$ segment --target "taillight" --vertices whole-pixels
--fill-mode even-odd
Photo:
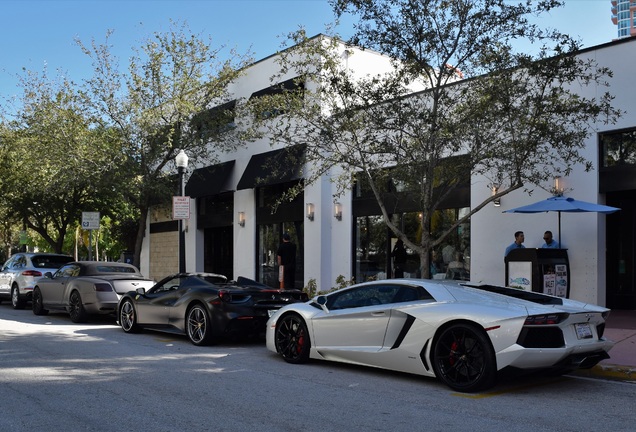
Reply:
[[[42,275],[42,273],[38,271],[34,270],[26,270],[21,273],[24,276],[41,277]]]
[[[109,292],[114,290],[110,284],[102,283],[98,283],[94,284],[95,291],[100,292]]]
[[[231,293],[225,290],[219,290],[218,292],[218,296],[222,301],[226,302],[230,302],[231,300]]]
[[[566,313],[557,313],[555,314],[547,314],[528,316],[524,322],[524,326],[554,325],[558,324],[566,319],[570,315]]]

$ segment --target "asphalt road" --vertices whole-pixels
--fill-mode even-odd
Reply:
[[[83,325],[74,324],[64,315],[35,316],[29,310],[15,311],[5,301],[0,308],[0,431],[184,431],[399,431],[573,431],[634,431],[636,416],[633,408],[636,397],[636,384],[576,377],[504,377],[497,387],[488,392],[468,395],[454,392],[433,379],[366,368],[322,362],[293,366],[266,350],[263,341],[230,341],[211,347],[194,347],[186,338],[153,332],[129,335],[108,320],[99,320]]]

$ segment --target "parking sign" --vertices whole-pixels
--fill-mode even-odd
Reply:
[[[99,229],[100,225],[100,212],[82,212],[82,228],[86,230],[95,230]]]

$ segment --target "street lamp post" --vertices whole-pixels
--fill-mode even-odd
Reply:
[[[179,176],[179,194],[181,197],[185,196],[184,177],[188,164],[188,155],[181,149],[175,159]],[[185,225],[183,219],[179,219],[178,225],[179,233],[179,273],[185,273],[186,266],[185,239]]]

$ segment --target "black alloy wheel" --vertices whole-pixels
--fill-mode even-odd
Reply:
[[[47,315],[49,311],[44,308],[43,303],[43,299],[41,291],[39,287],[35,287],[32,296],[32,310],[35,315]]]
[[[133,304],[131,300],[127,299],[123,303],[120,309],[119,314],[119,321],[122,328],[126,333],[134,333],[139,332],[140,328],[137,323],[137,318],[135,309]]]
[[[81,297],[78,291],[74,290],[70,295],[69,304],[69,312],[71,321],[75,323],[81,323],[86,321],[87,314],[84,308]]]
[[[199,304],[196,304],[189,309],[186,315],[186,331],[188,337],[193,344],[198,346],[211,344],[213,340],[211,333],[210,318],[204,306]]]
[[[275,344],[277,352],[282,355],[283,359],[288,363],[297,364],[305,363],[309,360],[310,350],[310,340],[306,325],[301,317],[295,314],[289,314],[284,316],[277,322],[275,332]]]
[[[437,377],[452,389],[462,392],[474,392],[489,388],[495,384],[496,376],[496,358],[490,341],[484,330],[474,324],[460,323],[451,326],[443,330],[436,339],[432,350],[433,367]]]

